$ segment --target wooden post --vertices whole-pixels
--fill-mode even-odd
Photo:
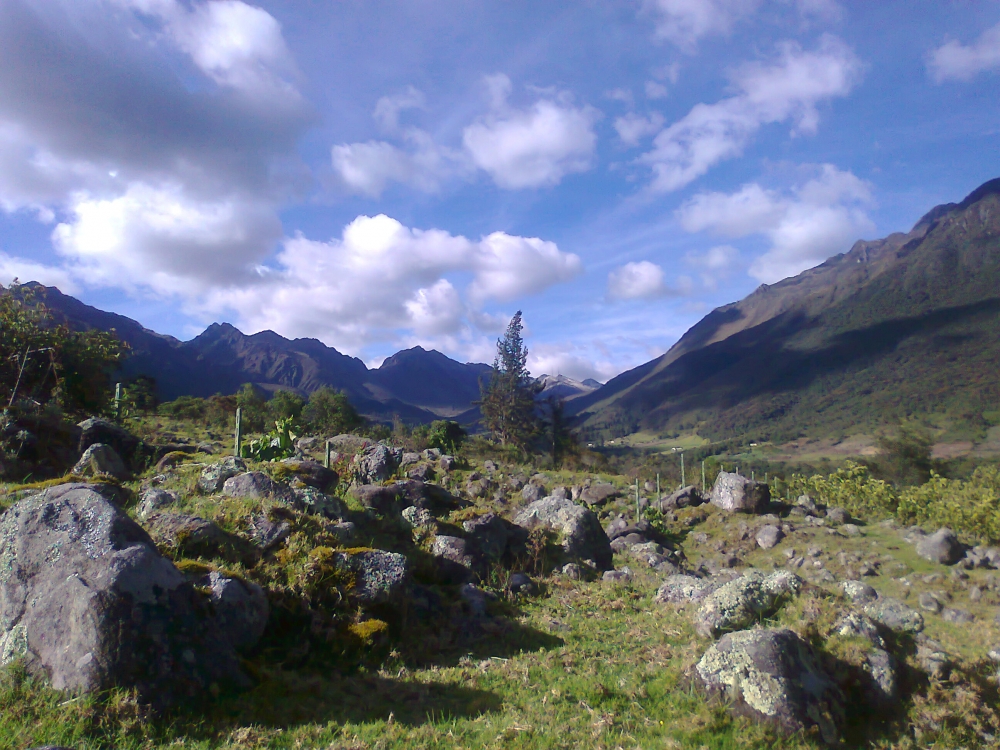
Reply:
[[[705,464],[705,460],[701,461],[702,481],[702,494],[704,494],[706,490],[706,479]]]
[[[753,469],[751,472],[751,480],[754,481],[755,481],[755,473]]]
[[[239,458],[241,453],[242,431],[242,412],[241,407],[237,407],[236,414],[235,437],[235,456]]]
[[[121,400],[122,390],[121,386],[122,384],[118,381],[115,388],[114,404],[115,414],[116,419],[120,419],[121,413]]]
[[[330,468],[331,458],[331,444],[329,440],[327,440],[325,446],[325,456],[324,465],[326,468]]]
[[[639,506],[639,480],[638,475],[635,481],[635,497],[637,510],[637,514],[636,518],[638,523],[638,521],[641,515],[641,510]]]
[[[683,450],[680,455],[681,467],[681,487],[683,488],[686,484],[685,466]]]
[[[661,499],[660,498],[661,493],[660,482],[660,473],[658,472],[656,476],[656,486],[657,500]]]

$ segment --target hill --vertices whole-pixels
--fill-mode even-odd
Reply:
[[[665,355],[616,377],[599,390],[574,400],[569,406],[590,435],[624,435],[643,429],[664,433],[695,432],[710,438],[784,439],[854,434],[913,417],[930,418],[956,434],[981,435],[995,419],[1000,390],[996,363],[1000,356],[1000,184],[1000,178],[984,184],[959,203],[939,206],[928,212],[908,233],[895,233],[881,240],[857,242],[850,251],[775,285],[763,285],[741,301],[716,309],[691,328]]]

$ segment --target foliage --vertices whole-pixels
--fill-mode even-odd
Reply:
[[[538,420],[536,416],[534,398],[537,387],[527,370],[526,363],[528,352],[521,335],[523,327],[521,311],[517,311],[511,320],[505,333],[497,342],[497,352],[491,373],[481,384],[481,397],[479,404],[483,417],[484,426],[501,445],[513,445],[524,452],[538,431]]]
[[[437,420],[432,422],[427,432],[428,446],[454,455],[467,437],[467,433],[458,422],[450,420]]]
[[[72,331],[67,326],[56,324],[43,304],[36,300],[32,289],[17,285],[16,280],[9,290],[0,289],[0,397],[5,407],[20,399],[29,399],[43,404],[53,400],[65,409],[76,412],[101,412],[107,405],[111,396],[110,376],[125,355],[127,348],[115,335],[101,331]]]
[[[267,404],[267,410],[272,420],[282,420],[289,419],[296,423],[302,415],[306,403],[302,396],[291,390],[282,389],[275,392]]]
[[[237,407],[237,399],[236,395],[224,396],[217,394],[206,399],[189,396],[181,396],[173,401],[160,404],[157,410],[158,414],[201,424],[207,427],[213,427],[232,428],[235,420],[235,411]]]
[[[236,405],[241,411],[241,417],[242,427],[245,432],[257,432],[263,430],[269,421],[269,416],[266,401],[255,386],[250,383],[246,383],[236,392]]]
[[[119,415],[123,417],[148,414],[156,411],[159,403],[155,378],[145,375],[141,375],[123,384]]]
[[[933,439],[926,429],[910,424],[904,424],[900,428],[896,436],[884,435],[877,440],[880,451],[878,459],[873,464],[873,472],[881,478],[888,480],[898,486],[923,484],[931,477],[932,463],[931,455]]]
[[[241,457],[263,462],[279,460],[293,456],[295,452],[295,441],[297,437],[291,430],[293,419],[290,417],[283,420],[275,420],[275,429],[257,438],[242,446],[241,451]]]
[[[577,444],[576,438],[569,426],[569,422],[565,413],[565,403],[563,399],[555,396],[551,396],[545,401],[544,418],[544,441],[552,462],[553,467],[557,468],[562,465],[564,458],[575,451]]]
[[[302,418],[308,428],[318,433],[329,436],[350,432],[363,425],[364,421],[351,404],[345,394],[332,388],[324,386],[310,394],[308,402],[302,411]]]

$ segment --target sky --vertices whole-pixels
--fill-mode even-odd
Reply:
[[[397,350],[421,344],[462,361],[490,362],[511,314],[522,309],[531,372],[604,380],[660,355],[707,312],[848,250],[855,241],[907,230],[932,206],[961,199],[1000,170],[1000,0],[613,0],[566,3],[511,0],[0,0],[0,283],[35,280],[184,340],[224,320],[249,333],[270,329],[288,337],[312,337],[375,366]]]

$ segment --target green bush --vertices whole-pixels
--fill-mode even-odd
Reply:
[[[267,403],[267,409],[272,419],[276,421],[290,419],[297,422],[302,415],[305,404],[305,400],[296,392],[289,390],[277,390]]]
[[[301,413],[304,423],[309,429],[327,436],[332,436],[356,430],[364,424],[364,420],[357,412],[347,399],[346,395],[332,388],[324,386],[318,389],[311,394]]]
[[[440,449],[444,452],[453,454],[457,452],[466,438],[467,433],[458,422],[448,420],[437,420],[432,422],[427,432],[428,447]]]

